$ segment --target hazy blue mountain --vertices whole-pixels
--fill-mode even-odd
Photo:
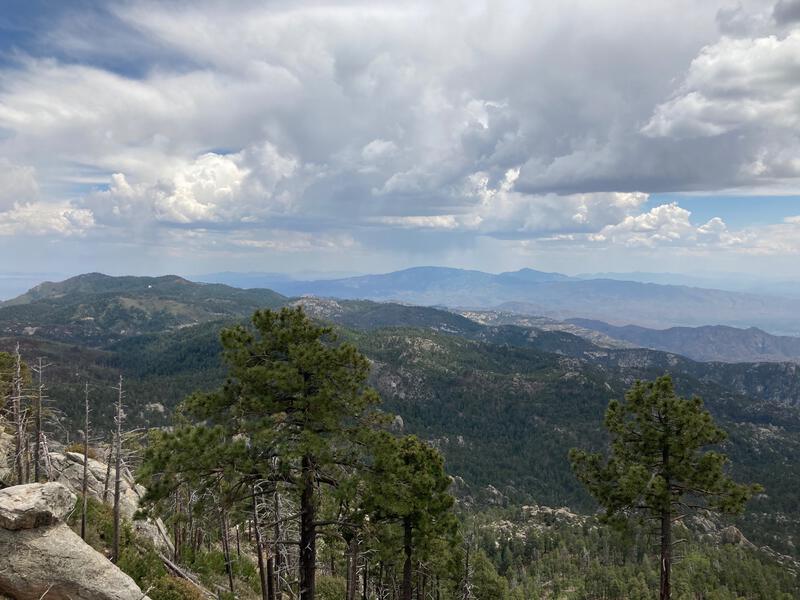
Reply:
[[[303,272],[290,274],[267,272],[239,272],[226,271],[186,277],[189,279],[201,283],[213,283],[222,284],[234,287],[249,289],[256,288],[267,288],[272,289],[277,285],[285,285],[292,282],[314,280],[323,280],[347,277],[352,277],[353,273],[319,272]]]
[[[680,326],[725,325],[737,327],[759,327],[772,333],[785,334],[800,334],[800,298],[786,298],[687,286],[667,285],[610,279],[578,279],[555,273],[546,273],[529,269],[499,274],[439,267],[421,267],[390,273],[329,280],[303,281],[274,281],[272,288],[287,296],[311,295],[347,299],[365,299],[475,309],[491,309],[562,319],[577,317],[657,328]]]
[[[800,280],[782,279],[766,279],[740,274],[718,274],[690,275],[677,273],[633,271],[635,272],[609,272],[585,274],[578,274],[576,278],[587,279],[611,279],[625,281],[635,281],[643,283],[654,283],[666,285],[675,285],[708,288],[730,291],[790,297],[796,298],[800,297]]]
[[[615,326],[601,321],[576,318],[567,321],[581,327],[597,331],[617,340],[626,341],[641,347],[674,352],[701,361],[746,362],[782,362],[787,361],[800,362],[800,337],[775,336],[757,328],[743,329],[725,326],[677,327],[662,330],[645,328],[633,325]]]
[[[271,287],[280,293],[291,296],[310,295],[353,299],[389,300],[428,305],[475,305],[488,306],[505,300],[508,294],[505,290],[522,290],[529,286],[549,282],[570,280],[569,276],[526,269],[496,275],[479,271],[440,267],[416,267],[390,273],[333,279],[305,281],[275,281]]]

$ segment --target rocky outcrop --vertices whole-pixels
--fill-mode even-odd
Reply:
[[[0,514],[5,516],[0,521],[0,555],[3,559],[0,571],[0,598],[4,595],[17,600],[38,600],[44,596],[49,600],[149,600],[132,579],[87,544],[62,521],[75,504],[76,496],[60,483],[17,485],[0,491]]]
[[[740,546],[752,549],[757,547],[749,541],[737,527],[731,525],[731,526],[726,527],[719,532],[719,541],[723,544]]]
[[[15,531],[53,525],[63,520],[74,509],[76,497],[65,486],[55,483],[21,485],[13,487],[14,493],[2,495],[3,501],[0,505],[0,528]]]
[[[141,537],[152,542],[157,549],[169,555],[173,553],[172,544],[160,519],[152,520],[133,520],[145,491],[143,486],[136,484],[129,472],[123,470],[120,488],[120,512],[122,517],[132,523],[134,531]],[[83,467],[83,454],[72,452],[58,453],[52,451],[49,455],[51,465],[50,480],[62,484],[79,496],[82,489]],[[94,459],[88,458],[87,489],[89,497],[101,502],[113,503],[115,468],[111,467],[108,493],[104,495],[107,465]]]
[[[61,483],[78,495],[82,489],[83,467],[83,454],[72,452],[58,453],[52,451],[49,455],[52,470],[49,476],[49,480]],[[131,521],[138,507],[139,501],[145,490],[142,486],[138,486],[124,470],[120,488],[120,512],[123,518]],[[89,457],[88,461],[87,486],[89,496],[99,501],[103,501],[107,465]],[[112,466],[110,473],[109,487],[106,501],[113,497],[114,490],[115,470]]]

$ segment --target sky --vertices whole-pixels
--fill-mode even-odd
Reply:
[[[773,278],[800,279],[800,0],[594,0],[454,2],[294,1],[0,0],[0,273],[32,273],[193,274],[222,271],[378,273],[418,265],[444,265],[496,272],[527,267],[570,273],[604,271],[738,272]]]

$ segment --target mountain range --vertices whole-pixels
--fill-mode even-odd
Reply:
[[[362,300],[290,298],[268,290],[242,290],[223,285],[195,284],[179,277],[116,278],[91,273],[65,282],[39,286],[21,297],[0,306],[0,350],[11,350],[18,341],[28,361],[40,356],[53,365],[46,374],[55,428],[72,432],[81,427],[84,381],[91,381],[92,418],[101,432],[112,422],[112,386],[121,373],[126,381],[126,422],[132,427],[167,425],[178,402],[193,390],[214,388],[226,379],[218,340],[221,327],[243,322],[255,308],[302,304],[311,316],[334,325],[341,338],[356,345],[372,362],[371,381],[404,431],[420,435],[443,451],[450,473],[462,479],[465,492],[479,502],[491,500],[488,489],[515,500],[590,509],[591,502],[570,472],[566,454],[572,446],[599,447],[606,442],[600,422],[609,399],[620,397],[636,379],[650,379],[669,371],[681,394],[700,394],[731,436],[726,446],[738,477],[764,484],[769,492],[757,501],[743,527],[749,537],[789,552],[800,539],[800,367],[792,363],[740,363],[698,362],[671,352],[627,347],[577,324],[496,312],[460,314],[438,308]]]
[[[302,305],[311,316],[334,325],[341,338],[356,345],[372,362],[371,381],[404,430],[420,435],[443,451],[450,472],[463,480],[465,492],[481,502],[490,486],[502,496],[524,501],[591,509],[591,503],[570,472],[565,453],[572,446],[598,447],[605,443],[601,418],[609,399],[620,397],[633,381],[671,373],[681,394],[700,394],[731,436],[726,446],[738,477],[763,483],[769,492],[757,501],[743,528],[751,538],[790,552],[800,540],[800,370],[799,364],[698,362],[671,352],[627,347],[582,325],[498,312],[455,312],[438,308],[383,302],[289,297],[267,290],[243,290],[223,285],[193,283],[179,277],[117,278],[92,273],[59,283],[41,285],[0,307],[0,350],[11,350],[18,341],[28,361],[40,356],[53,365],[46,374],[55,424],[61,431],[76,431],[82,421],[83,383],[91,381],[95,428],[100,432],[112,422],[111,387],[121,373],[126,381],[126,420],[131,427],[169,425],[173,409],[191,391],[216,387],[226,379],[218,340],[221,327],[243,322],[255,308]]]
[[[593,330],[612,339],[638,347],[655,349],[676,353],[700,361],[743,362],[800,362],[800,338],[789,336],[776,336],[754,327],[743,329],[725,326],[676,327],[660,330],[641,327],[633,325],[616,326],[597,320],[574,318],[566,321],[584,330]]]
[[[630,324],[654,328],[682,326],[723,325],[735,327],[758,327],[773,334],[800,335],[800,298],[762,295],[680,285],[667,285],[610,279],[585,279],[527,269],[497,274],[440,267],[417,267],[385,274],[309,281],[276,278],[269,280],[271,289],[288,296],[310,295],[346,299],[366,299],[470,309],[488,309],[562,319],[578,317],[599,320],[618,325]],[[228,273],[225,282],[236,285],[237,278]],[[257,283],[258,279],[250,275],[246,280],[248,284]]]

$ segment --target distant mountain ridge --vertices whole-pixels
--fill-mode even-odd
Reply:
[[[726,326],[676,327],[662,330],[645,328],[633,325],[615,326],[601,321],[576,318],[567,321],[583,328],[593,330],[618,340],[625,341],[640,347],[677,353],[699,361],[742,362],[800,362],[800,337],[776,336],[757,328],[740,329]]]
[[[609,279],[627,281],[696,287],[729,291],[796,298],[800,297],[800,280],[770,278],[766,279],[738,274],[696,275],[689,275],[665,272],[650,272],[634,271],[632,272],[609,272],[580,274],[575,277],[582,279]]]
[[[391,273],[327,280],[305,281],[274,281],[273,290],[288,296],[310,295],[346,299],[366,299],[465,309],[494,310],[549,317],[561,320],[575,317],[595,319],[611,323],[632,323],[643,327],[660,328],[680,326],[725,325],[744,328],[755,326],[775,334],[800,335],[800,298],[785,298],[694,287],[607,279],[579,279],[556,273],[547,273],[530,269],[497,274],[440,267],[417,267]]]

